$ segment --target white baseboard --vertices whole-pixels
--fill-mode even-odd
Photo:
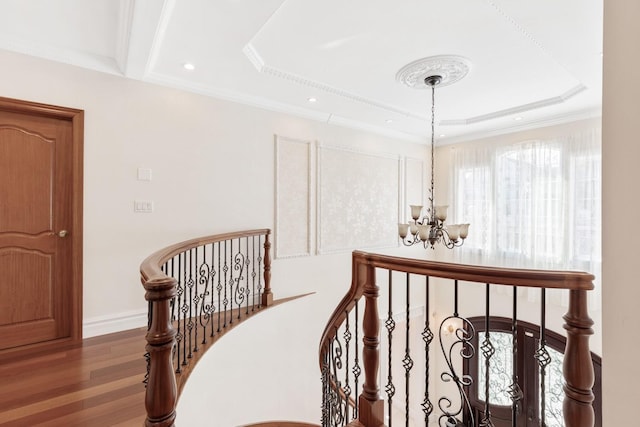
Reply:
[[[94,317],[83,321],[83,338],[87,338],[142,327],[146,327],[147,323],[147,311],[132,311],[111,315]]]

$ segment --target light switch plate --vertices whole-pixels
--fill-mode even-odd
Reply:
[[[148,168],[138,168],[137,171],[137,179],[140,181],[151,181],[152,179],[152,169]]]
[[[134,212],[141,213],[152,213],[154,209],[154,205],[153,201],[139,200],[135,200],[134,203]]]

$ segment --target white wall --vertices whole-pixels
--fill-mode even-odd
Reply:
[[[166,245],[189,238],[226,231],[265,227],[274,228],[274,134],[335,145],[424,158],[426,147],[375,135],[139,82],[7,52],[0,52],[0,92],[2,96],[77,108],[85,110],[84,209],[84,305],[85,335],[110,329],[119,329],[132,323],[114,324],[100,330],[106,321],[147,312],[138,272],[139,264],[148,255]],[[324,282],[307,271],[332,271],[338,264],[350,270],[349,256],[275,261],[273,267],[273,285],[276,298],[338,285]],[[151,214],[133,213],[133,199],[154,200],[155,212]],[[152,182],[136,181],[137,167],[153,168]],[[339,285],[346,291],[350,280],[347,274]],[[134,321],[145,322],[142,315]]]
[[[603,307],[604,328],[603,335],[603,409],[605,426],[628,425],[637,425],[637,390],[636,379],[640,377],[640,365],[637,360],[640,349],[640,344],[637,338],[640,325],[638,314],[638,303],[640,299],[640,288],[638,284],[638,257],[634,247],[640,236],[640,228],[636,226],[640,207],[638,196],[640,146],[638,142],[640,131],[640,87],[638,83],[640,59],[637,43],[640,38],[640,1],[604,0],[603,158],[603,280],[604,284]]]
[[[84,336],[146,325],[146,304],[138,272],[141,261],[157,249],[188,238],[228,231],[274,226],[274,134],[373,152],[425,158],[425,146],[192,94],[11,53],[0,51],[0,96],[76,108],[85,110],[84,205]],[[349,288],[351,275],[350,253],[275,260],[272,266],[272,287],[276,298],[317,291],[314,296],[262,314],[223,338],[230,344],[216,346],[209,355],[211,363],[200,362],[216,372],[222,365],[230,375],[220,386],[208,387],[209,391],[225,394],[238,383],[241,394],[252,384],[260,403],[232,410],[214,395],[205,394],[205,400],[217,403],[215,407],[201,406],[198,415],[220,414],[223,425],[276,418],[318,420],[320,415],[320,378],[317,350],[321,333],[332,311]],[[185,391],[187,404],[197,402],[208,385],[200,386],[194,374]],[[155,212],[151,214],[133,213],[134,199],[154,200]],[[242,356],[234,355],[233,350],[248,350],[242,339],[259,336],[257,354],[247,352]],[[136,181],[137,167],[152,168],[152,182]],[[293,361],[283,360],[283,342],[299,351]],[[186,420],[180,425],[195,425]],[[283,408],[297,408],[286,413]],[[256,363],[244,369],[245,363]],[[265,374],[256,378],[256,372]]]

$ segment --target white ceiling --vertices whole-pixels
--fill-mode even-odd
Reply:
[[[472,64],[468,75],[456,84],[436,89],[436,124],[440,142],[450,142],[599,115],[601,102],[602,0],[401,0],[89,0],[1,0],[0,5],[0,48],[92,69],[342,125],[366,129],[388,135],[426,142],[429,131],[430,91],[411,89],[396,81],[397,71],[410,62],[435,55],[455,55],[464,57]],[[194,63],[194,71],[184,70],[183,63]],[[307,102],[310,97],[318,98],[314,104]]]

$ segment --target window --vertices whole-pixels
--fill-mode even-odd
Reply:
[[[601,221],[601,162],[599,129],[571,136],[549,140],[532,140],[509,145],[482,147],[466,146],[453,148],[451,174],[451,193],[456,197],[452,201],[451,223],[471,223],[470,232],[465,244],[454,254],[460,261],[474,263],[483,262],[514,267],[585,270],[596,275],[596,282],[600,277],[601,247],[600,239]]]

